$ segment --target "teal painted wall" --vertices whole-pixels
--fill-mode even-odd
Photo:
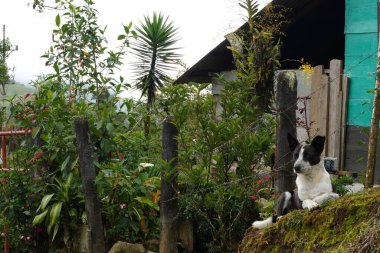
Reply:
[[[345,74],[350,77],[350,88],[348,102],[348,113],[347,124],[354,126],[370,126],[371,122],[372,106],[373,94],[367,92],[375,87],[375,74],[376,68],[378,35],[377,32],[377,0],[346,0],[345,19],[345,33],[346,37],[345,44]]]

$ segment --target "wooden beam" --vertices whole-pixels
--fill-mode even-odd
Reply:
[[[178,162],[178,143],[177,138],[178,134],[178,130],[174,123],[172,122],[173,118],[169,116],[164,120],[162,134],[162,157],[168,166],[164,166],[162,170],[161,181],[160,217],[160,240],[159,253],[178,253],[177,247],[178,229],[178,210],[177,185],[178,172],[176,167]]]
[[[337,162],[339,166],[340,154],[340,135],[342,104],[342,82],[343,64],[341,60],[335,60],[330,61],[330,87],[329,102],[330,104],[328,112],[329,112],[328,143],[328,156],[337,158]]]
[[[376,157],[378,135],[379,131],[380,107],[380,92],[379,94],[380,86],[380,1],[377,4],[378,28],[378,50],[377,59],[376,74],[375,95],[374,93],[373,107],[371,123],[370,134],[368,146],[368,152],[366,172],[365,188],[372,188],[374,184],[375,171],[376,165],[376,161],[377,155]]]
[[[341,127],[341,134],[340,155],[340,165],[339,170],[344,170],[345,164],[344,165],[345,160],[346,148],[345,150],[346,138],[347,118],[347,106],[349,87],[349,79],[347,76],[343,76],[342,85],[343,98],[342,99],[342,111],[341,116],[342,114]]]
[[[329,116],[328,110],[329,106],[329,76],[324,74],[321,77],[320,83],[319,87],[320,89],[318,93],[319,96],[317,102],[318,107],[317,108],[317,123],[316,121],[317,130],[316,134],[323,136],[327,136],[328,132]],[[324,155],[328,153],[328,138],[326,138],[325,147],[323,154]]]
[[[278,192],[290,191],[295,188],[295,175],[293,171],[292,158],[287,139],[287,135],[290,134],[297,139],[296,132],[296,116],[297,94],[297,81],[295,73],[293,72],[284,71],[279,73],[277,78],[276,101],[276,108],[278,112],[276,119],[277,123],[276,132],[276,140],[275,163],[274,169],[276,178],[276,187]],[[293,105],[290,108],[289,105]]]
[[[311,78],[311,91],[310,116],[310,120],[311,126],[310,133],[312,137],[318,134],[318,126],[317,124],[318,120],[319,102],[321,94],[321,90],[320,88],[322,76],[324,68],[322,65],[319,65],[315,67]]]
[[[94,167],[94,163],[92,153],[92,148],[90,144],[90,134],[88,122],[85,118],[79,117],[75,117],[75,129],[79,160],[79,165],[81,174],[85,205],[88,223],[91,233],[91,252],[96,253],[106,253],[105,244],[104,231],[101,214],[101,205],[95,185],[96,172]]]

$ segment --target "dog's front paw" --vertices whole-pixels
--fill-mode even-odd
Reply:
[[[308,199],[307,199],[303,201],[302,204],[303,209],[308,209],[310,211],[318,207],[319,206],[318,203],[315,202],[315,201]]]

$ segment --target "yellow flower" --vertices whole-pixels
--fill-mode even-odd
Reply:
[[[314,68],[311,66],[312,65],[306,62],[304,62],[304,59],[301,59],[301,67],[300,65],[299,69],[302,70],[302,77],[308,79],[311,77],[314,71]]]

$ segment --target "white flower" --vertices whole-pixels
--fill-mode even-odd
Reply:
[[[141,163],[138,165],[144,168],[152,167],[155,165],[151,163]]]

